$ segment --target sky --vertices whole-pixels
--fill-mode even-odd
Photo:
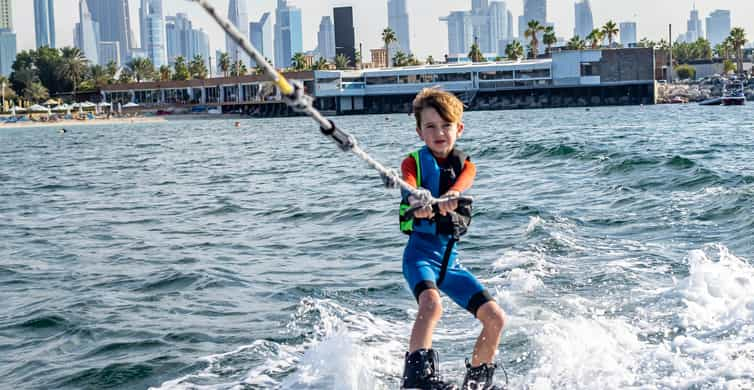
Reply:
[[[610,19],[618,23],[624,21],[637,21],[638,38],[647,37],[655,41],[668,36],[668,24],[673,24],[673,39],[686,30],[686,21],[695,2],[703,20],[714,9],[729,9],[732,14],[733,27],[743,27],[749,34],[748,39],[754,42],[754,0],[590,0],[596,25],[601,25]],[[366,61],[370,49],[382,47],[380,36],[382,31],[387,25],[387,0],[289,0],[290,3],[302,9],[303,21],[304,50],[313,50],[316,45],[317,32],[321,16],[332,15],[332,6],[354,6],[357,45],[362,42]],[[407,0],[409,16],[412,49],[420,59],[431,55],[440,59],[447,51],[447,25],[438,19],[455,10],[466,10],[471,8],[471,0]],[[210,34],[211,54],[217,49],[225,50],[225,38],[223,32],[198,5],[187,0],[164,0],[166,16],[181,12],[187,13],[196,27],[202,28]],[[32,0],[13,0],[14,24],[17,34],[19,51],[35,48]],[[58,47],[73,45],[73,28],[78,19],[78,0],[55,0],[55,16]],[[567,39],[573,35],[574,23],[574,0],[548,0],[548,21],[554,22],[557,35]],[[265,11],[274,14],[276,0],[247,0],[250,20],[257,20]],[[130,0],[131,19],[135,37],[138,43],[138,0]],[[514,16],[514,22],[523,11],[523,0],[507,0],[507,4]],[[226,15],[228,0],[211,0]]]

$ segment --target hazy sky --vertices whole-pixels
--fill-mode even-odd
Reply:
[[[694,0],[591,0],[595,23],[600,25],[611,19],[617,22],[632,20],[638,22],[638,36],[656,40],[667,37],[668,24],[672,24],[674,38],[686,30],[686,22]],[[312,50],[315,46],[320,17],[332,14],[332,7],[349,5],[354,7],[357,42],[363,42],[366,57],[369,49],[381,47],[380,34],[383,28],[387,26],[387,0],[295,0],[288,1],[302,9],[303,17],[304,50]],[[431,54],[440,58],[447,50],[447,25],[437,20],[453,10],[470,9],[471,0],[407,0],[410,19],[411,41],[413,51],[421,58]],[[749,40],[754,40],[754,0],[696,0],[702,19],[715,9],[731,9],[733,25],[743,27],[749,32]],[[203,28],[209,33],[212,53],[217,49],[225,50],[223,31],[195,4],[187,0],[164,0],[167,15],[183,12],[188,13],[195,26]],[[72,45],[74,24],[78,21],[78,0],[55,0],[56,33],[58,46]],[[19,50],[32,49],[35,45],[33,21],[33,2],[29,0],[15,0],[14,5],[14,22],[17,33]],[[548,0],[548,20],[554,22],[558,36],[569,38],[573,35],[574,21],[574,0]],[[274,12],[276,0],[248,0],[250,19],[256,20],[266,11]],[[134,32],[138,40],[138,0],[130,0],[131,21]],[[508,0],[507,4],[515,19],[523,12],[523,0]],[[213,0],[215,4],[226,14],[228,0]]]

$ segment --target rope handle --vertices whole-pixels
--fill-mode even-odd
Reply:
[[[407,209],[404,214],[404,219],[409,219],[414,218],[414,213],[418,210],[428,205],[432,206],[435,213],[440,212],[438,207],[439,203],[447,202],[453,200],[457,200],[460,206],[465,206],[473,204],[473,197],[460,195],[461,196],[449,196],[437,198],[433,198],[426,202],[421,202],[418,204]]]

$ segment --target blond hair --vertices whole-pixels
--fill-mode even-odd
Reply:
[[[464,106],[462,102],[453,94],[436,88],[424,88],[418,93],[413,102],[413,112],[416,118],[417,128],[421,128],[422,119],[421,118],[422,111],[427,108],[434,108],[440,116],[449,123],[460,123],[462,119]]]

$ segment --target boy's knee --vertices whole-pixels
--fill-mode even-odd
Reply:
[[[503,310],[495,302],[489,302],[483,306],[479,311],[478,319],[482,322],[484,326],[494,329],[502,330],[505,325],[505,314]]]
[[[436,290],[432,289],[428,289],[421,293],[419,297],[419,311],[421,315],[429,316],[436,319],[440,317],[442,313],[442,308],[441,299],[439,294]]]

